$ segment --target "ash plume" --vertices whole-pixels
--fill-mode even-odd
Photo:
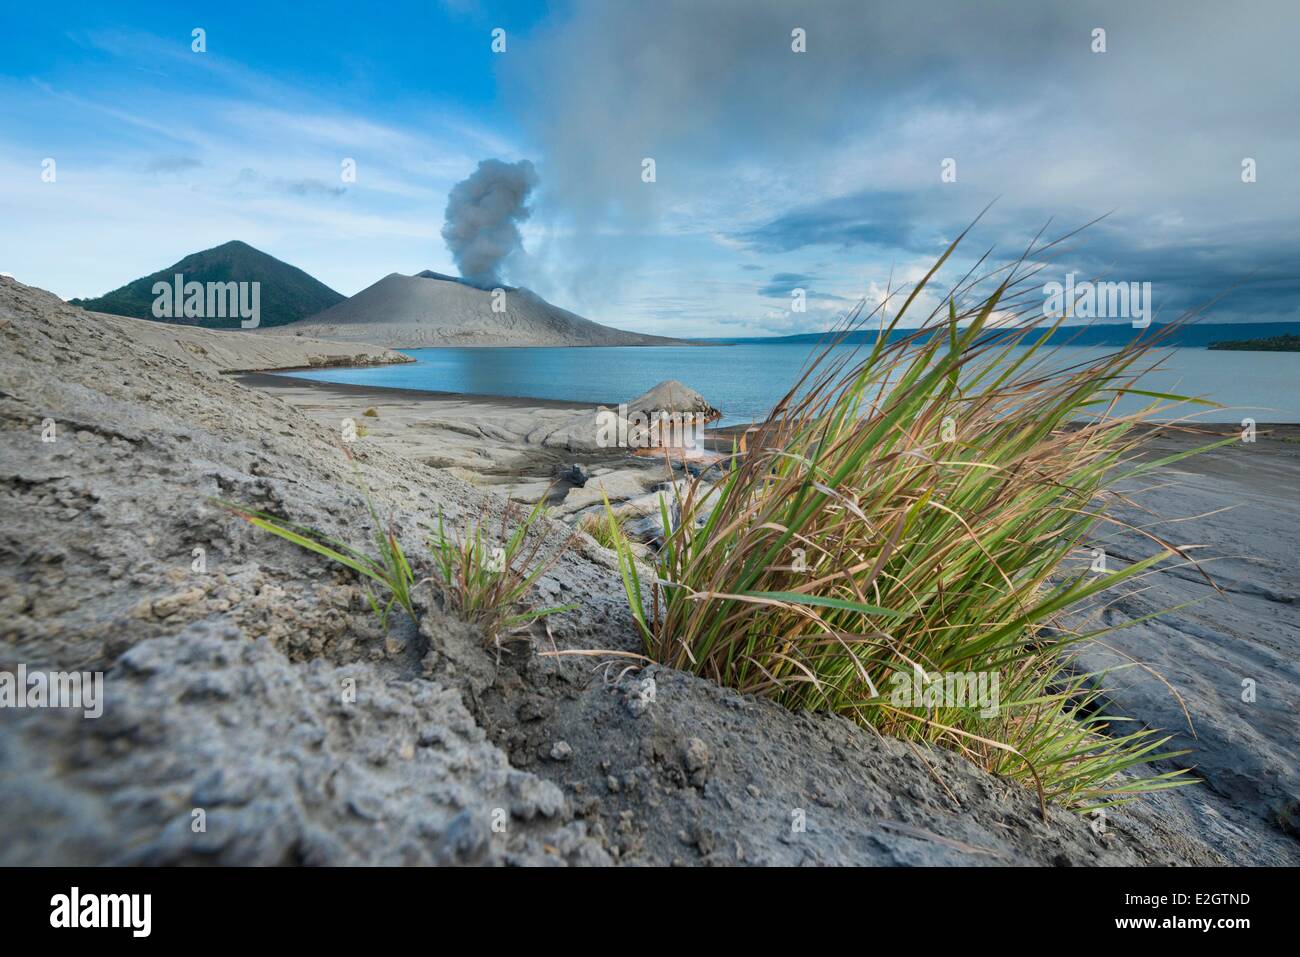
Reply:
[[[529,217],[531,210],[525,203],[538,181],[533,164],[526,159],[512,164],[495,159],[488,159],[480,162],[474,173],[453,187],[449,194],[442,235],[464,279],[481,284],[499,284],[501,268],[508,255],[523,247],[518,225]]]

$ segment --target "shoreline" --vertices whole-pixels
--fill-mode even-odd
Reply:
[[[589,403],[570,400],[560,400],[475,393],[462,393],[439,390],[425,390],[331,382],[285,375],[280,373],[299,371],[308,371],[315,367],[296,367],[282,369],[252,370],[230,373],[231,377],[243,385],[255,388],[281,389],[305,386],[325,392],[354,397],[398,398],[403,397],[436,400],[461,400],[493,404],[514,408],[538,408],[580,410],[590,409],[602,403]],[[617,406],[616,402],[607,404]]]
[[[304,389],[354,398],[373,397],[377,399],[416,399],[434,402],[458,401],[492,405],[516,410],[541,409],[587,410],[602,406],[616,408],[621,400],[598,402],[478,393],[469,393],[335,382],[284,375],[288,372],[311,371],[316,366],[255,370],[240,370],[224,373],[239,383],[253,388],[280,389]],[[1170,431],[1224,436],[1242,431],[1238,423],[1182,421],[1140,423],[1135,427],[1140,431]],[[1300,437],[1300,422],[1256,422],[1256,434],[1285,440],[1293,436]],[[708,427],[709,436],[738,436],[752,425],[748,423]],[[346,368],[371,368],[365,364]]]
[[[616,508],[640,518],[657,511],[657,491],[683,475],[681,463],[667,471],[663,457],[641,454],[635,448],[596,446],[595,403],[417,390],[327,382],[256,371],[229,377],[237,384],[277,398],[342,436],[341,428],[356,430],[355,449],[378,446],[393,454],[410,458],[510,500],[532,505],[544,499],[562,521],[573,523],[590,511],[599,511],[605,494]],[[730,451],[730,438],[718,439],[710,432],[705,439],[710,451]],[[695,467],[710,465],[718,456],[706,454]],[[578,467],[588,478],[577,479],[573,468]]]

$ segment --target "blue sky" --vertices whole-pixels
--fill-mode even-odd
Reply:
[[[309,11],[266,4],[6,5],[0,25],[0,270],[66,297],[96,295],[228,239],[243,239],[350,295],[391,272],[456,271],[440,235],[448,191],[486,158],[533,161],[540,177],[521,253],[511,258],[504,277],[599,321],[637,330],[696,336],[784,333],[823,328],[853,300],[916,280],[955,232],[996,199],[970,243],[970,255],[1014,256],[1048,219],[1057,233],[1110,213],[1061,254],[1059,269],[1153,284],[1162,320],[1244,281],[1211,314],[1222,321],[1299,319],[1300,130],[1293,115],[1300,88],[1292,63],[1300,17],[1293,3],[1250,0],[1231,11],[1202,2],[1092,3],[825,0],[802,8],[782,1],[461,3],[313,4]],[[806,29],[807,53],[791,51],[791,28]],[[1241,182],[1242,159],[1256,160],[1257,182]],[[808,291],[807,312],[791,310],[793,288]],[[506,53],[491,52],[492,29],[506,30]],[[205,29],[207,52],[191,51],[191,30]],[[656,160],[656,182],[641,180],[643,158]],[[355,184],[339,176],[345,158],[356,160]],[[56,161],[56,181],[41,181],[44,159]],[[1106,52],[1092,50],[1096,28],[1106,29]],[[940,178],[944,160],[955,161],[955,182]]]

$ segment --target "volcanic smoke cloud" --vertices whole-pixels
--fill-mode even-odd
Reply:
[[[442,235],[463,277],[478,284],[500,284],[500,267],[509,254],[523,247],[518,225],[529,217],[530,210],[525,204],[538,179],[533,164],[526,159],[512,164],[495,159],[488,159],[480,162],[475,172],[452,188],[449,195]]]

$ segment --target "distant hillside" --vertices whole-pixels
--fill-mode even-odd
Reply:
[[[1252,339],[1268,337],[1293,337],[1300,334],[1300,322],[1274,322],[1270,323],[1206,323],[1185,325],[1169,333],[1164,343],[1172,346],[1205,348],[1226,339]],[[1139,330],[1126,323],[1098,324],[1084,326],[1063,326],[1049,340],[1055,345],[1118,346],[1132,341],[1135,336],[1153,337],[1168,327],[1164,324],[1154,323],[1147,329]],[[830,332],[774,337],[752,337],[740,339],[720,339],[707,341],[754,344],[818,344],[831,342],[836,336]],[[844,340],[848,344],[874,343],[879,336],[874,330],[862,329],[852,333]],[[897,329],[890,336],[890,342],[914,333],[915,329]]]
[[[275,330],[280,334],[290,332],[324,339],[367,342],[392,348],[414,348],[440,346],[602,346],[685,344],[680,340],[639,334],[607,327],[550,304],[526,288],[502,287],[501,311],[494,310],[495,292],[462,280],[429,271],[411,277],[394,272],[345,301],[303,321]]]
[[[260,282],[260,324],[262,328],[289,323],[304,318],[343,301],[345,297],[303,271],[239,241],[231,241],[220,246],[187,256],[172,266],[131,282],[98,298],[70,300],[72,304],[97,312],[210,328],[240,328],[240,317],[214,318],[157,318],[152,311],[155,297],[153,289],[155,282],[173,283],[176,274],[183,274],[185,282]]]
[[[1284,334],[1272,337],[1256,339],[1222,341],[1211,343],[1208,348],[1212,350],[1239,351],[1300,351],[1300,335]]]

